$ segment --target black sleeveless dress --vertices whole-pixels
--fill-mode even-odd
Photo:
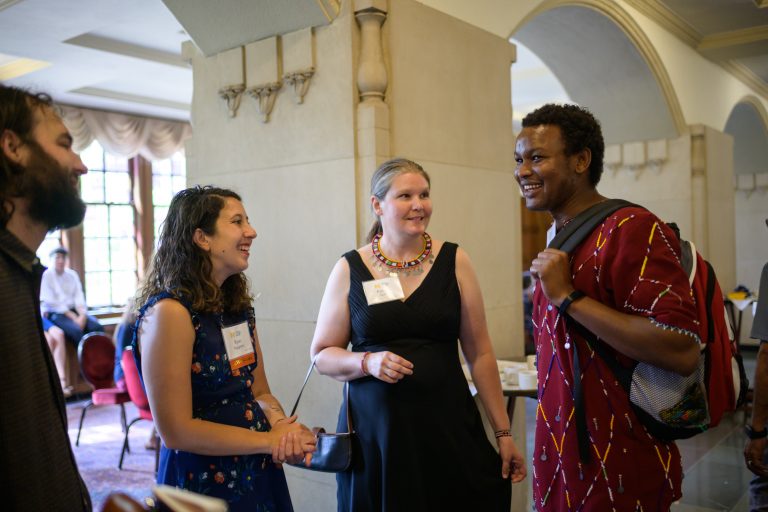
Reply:
[[[348,302],[351,316],[352,350],[356,352],[390,350],[414,363],[413,374],[392,385],[371,377],[350,381],[350,401],[355,437],[355,452],[351,469],[337,475],[338,491],[338,511],[343,512],[420,512],[454,510],[481,511],[510,511],[511,483],[501,478],[501,460],[486,436],[479,413],[470,392],[459,362],[457,343],[459,334],[461,297],[455,274],[456,244],[445,242],[423,283],[404,301],[395,301],[368,306],[360,282],[374,279],[356,250],[343,254],[349,263],[351,276]],[[346,420],[342,403],[338,431],[346,430]]]

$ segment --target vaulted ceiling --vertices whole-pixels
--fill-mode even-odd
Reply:
[[[48,0],[0,0],[0,81],[50,91],[58,101],[70,104],[175,119],[188,119],[192,92],[191,70],[181,58],[180,45],[191,36],[206,55],[239,44],[274,34],[331,21],[333,8],[338,10],[339,0],[189,0]],[[629,5],[653,19],[687,43],[740,78],[764,97],[768,95],[768,0],[623,0]],[[506,38],[525,12],[541,4],[541,0],[419,0]]]

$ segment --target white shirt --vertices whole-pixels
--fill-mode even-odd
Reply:
[[[41,299],[41,308],[43,313],[57,313],[61,314],[73,308],[84,311],[86,308],[82,286],[78,273],[66,267],[62,274],[57,274],[54,268],[48,268],[43,274],[41,284],[40,301]]]

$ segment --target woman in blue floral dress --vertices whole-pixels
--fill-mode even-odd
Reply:
[[[251,298],[243,271],[247,268],[250,246],[257,234],[249,223],[239,196],[230,190],[208,187],[194,187],[178,193],[171,203],[149,274],[136,300],[141,306],[133,342],[135,357],[146,387],[157,430],[163,440],[157,482],[227,500],[230,511],[293,511],[281,462],[297,463],[314,450],[315,438],[307,428],[286,415],[269,388],[255,326]]]

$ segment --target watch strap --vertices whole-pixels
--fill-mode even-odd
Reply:
[[[561,315],[566,315],[568,309],[573,302],[585,296],[585,294],[578,290],[573,290],[561,303],[558,309]]]
[[[757,431],[753,429],[750,425],[745,425],[745,432],[748,438],[753,440],[760,439],[768,437],[768,429],[764,427],[762,430]]]

